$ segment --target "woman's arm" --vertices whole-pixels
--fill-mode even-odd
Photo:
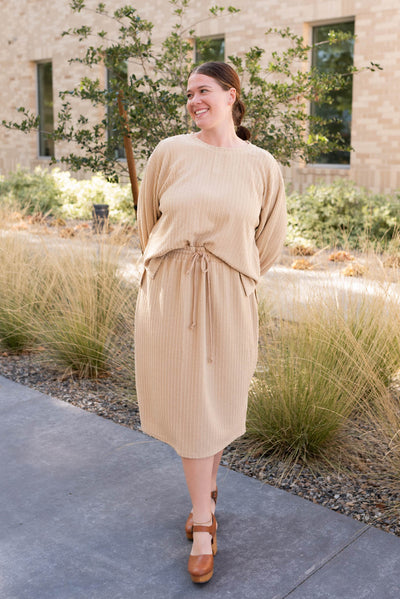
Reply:
[[[263,204],[260,215],[260,219],[255,236],[260,258],[260,274],[263,275],[272,265],[280,253],[285,238],[287,221],[285,189],[281,172],[279,166],[275,160],[274,160],[270,167],[266,183],[266,191]]]
[[[159,208],[160,173],[162,161],[158,145],[148,160],[140,187],[138,205],[137,217],[139,238],[142,251],[143,253],[146,246],[152,229],[161,215]]]

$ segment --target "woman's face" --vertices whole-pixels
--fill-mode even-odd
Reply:
[[[229,127],[232,123],[232,106],[236,98],[236,92],[235,87],[225,91],[214,78],[203,74],[194,73],[189,77],[187,89],[187,106],[189,114],[200,129],[212,129],[225,124]]]

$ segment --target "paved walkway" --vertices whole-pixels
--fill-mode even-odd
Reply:
[[[218,519],[220,527],[214,577],[207,585],[193,585],[185,569],[191,544],[186,540],[183,525],[190,506],[179,458],[171,448],[144,435],[0,377],[0,599],[183,599],[195,597],[226,599],[400,599],[400,539],[295,496],[224,468],[219,473]]]

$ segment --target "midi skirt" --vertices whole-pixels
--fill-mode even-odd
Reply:
[[[135,353],[136,385],[142,430],[147,434],[171,445],[181,457],[200,458],[212,456],[245,432],[248,390],[257,362],[258,336],[258,313],[255,292],[247,293],[240,273],[202,247],[188,246],[187,248],[170,251],[158,260],[156,272],[145,270],[140,285],[136,308],[135,325]]]

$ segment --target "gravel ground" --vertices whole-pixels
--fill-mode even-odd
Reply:
[[[277,459],[263,460],[247,456],[238,442],[226,447],[222,461],[224,466],[319,504],[396,535],[400,536],[400,494],[396,494],[384,480],[362,472],[349,474],[326,470],[320,471],[296,465],[289,471],[286,465]],[[134,399],[134,389],[126,386],[122,380],[115,377],[96,380],[79,379],[61,374],[55,366],[44,361],[42,354],[9,355],[5,352],[0,358],[0,374],[10,379],[72,404],[133,429],[140,430],[140,422],[138,409]]]

